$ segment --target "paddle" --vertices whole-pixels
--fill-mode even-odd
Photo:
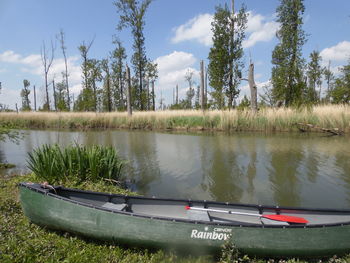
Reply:
[[[211,209],[201,208],[186,206],[185,209],[188,210],[193,210],[202,211],[213,212],[224,213],[241,215],[252,216],[260,217],[265,218],[271,220],[286,222],[290,223],[294,223],[305,224],[309,222],[305,219],[301,217],[290,216],[286,215],[280,215],[274,214],[264,215],[249,213],[240,212],[236,212],[228,210],[223,210]]]

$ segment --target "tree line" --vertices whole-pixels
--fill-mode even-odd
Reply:
[[[115,48],[109,55],[102,59],[90,58],[89,52],[94,41],[84,42],[78,47],[82,60],[82,90],[75,100],[69,93],[69,73],[67,67],[65,36],[62,30],[57,38],[65,61],[65,70],[62,74],[62,81],[58,83],[48,81],[47,77],[51,67],[55,48],[53,42],[49,51],[43,42],[41,55],[44,71],[46,101],[41,109],[50,110],[49,86],[53,87],[54,110],[59,111],[125,111],[127,107],[127,93],[126,84],[130,82],[130,106],[137,110],[156,110],[156,104],[154,86],[158,76],[157,64],[151,61],[146,54],[144,30],[145,24],[145,14],[152,0],[118,0],[113,3],[119,14],[118,30],[130,29],[133,39],[133,53],[130,60],[134,75],[130,77],[129,82],[126,79],[127,55],[121,41],[117,38],[113,41]],[[277,106],[275,105],[295,106],[325,103],[350,103],[350,61],[340,69],[340,74],[335,76],[331,69],[331,61],[327,61],[328,67],[323,67],[322,58],[318,50],[314,50],[307,59],[303,58],[302,49],[307,40],[308,36],[303,29],[303,16],[305,11],[304,0],[280,0],[279,4],[276,9],[276,21],[280,26],[276,34],[278,42],[273,50],[271,58],[272,66],[270,84],[262,88],[259,105]],[[251,59],[248,67],[249,72],[246,78],[242,74],[244,67],[244,52],[243,43],[247,26],[248,14],[244,3],[239,10],[235,12],[234,0],[231,0],[231,8],[227,4],[216,6],[215,12],[212,24],[213,43],[208,55],[208,65],[206,70],[201,69],[200,86],[194,82],[194,71],[188,70],[184,78],[188,86],[185,98],[179,99],[178,86],[174,87],[172,104],[165,106],[162,96],[159,100],[160,108],[180,109],[209,108],[218,109],[233,108],[237,106],[237,99],[240,93],[239,87],[242,81],[248,81],[251,91],[251,98],[244,97],[239,106],[257,108],[257,88],[254,81],[254,64]],[[24,80],[21,93],[22,101],[22,110],[31,110],[29,98],[29,80]],[[208,80],[210,89],[206,87]],[[322,90],[325,83],[326,89]]]

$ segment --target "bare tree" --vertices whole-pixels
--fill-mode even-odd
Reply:
[[[84,88],[88,88],[88,53],[94,41],[94,38],[91,42],[86,45],[84,40],[83,42],[78,48],[80,52],[83,59],[82,69],[83,77],[84,78],[83,81]]]
[[[178,83],[176,86],[176,104],[177,106],[179,102],[178,97]]]
[[[57,110],[57,105],[56,92],[55,81],[53,78],[52,83],[53,92],[54,102],[54,106],[56,112]]]
[[[255,113],[257,110],[257,87],[255,83],[254,76],[254,65],[252,61],[251,61],[249,66],[248,79],[242,78],[239,80],[244,80],[248,81],[251,94],[251,108]],[[267,97],[263,97],[264,102],[265,101],[268,101]]]
[[[49,111],[50,109],[50,105],[48,87],[48,76],[50,68],[51,68],[54,57],[54,53],[55,49],[53,42],[51,40],[51,49],[49,50],[46,49],[46,46],[44,40],[41,49],[41,58],[44,69],[45,86],[46,96],[46,102],[44,105],[43,109]]]
[[[185,75],[185,79],[188,83],[189,87],[188,91],[186,92],[187,98],[187,108],[192,108],[192,100],[195,94],[195,91],[193,87],[192,86],[194,85],[193,74],[194,76],[194,71],[192,69],[188,69]]]
[[[200,72],[201,70],[200,76],[201,80],[200,91],[200,100],[201,108],[204,112],[205,108],[205,95],[204,91],[205,87],[204,88],[205,84],[205,80],[204,67],[204,62],[205,61],[201,60],[200,65]]]
[[[37,110],[36,101],[36,89],[35,84],[33,88],[34,90],[34,110],[36,111]]]
[[[128,115],[131,116],[132,114],[132,108],[131,104],[132,106],[131,97],[131,81],[130,70],[127,64],[126,67],[126,74],[127,90],[127,107]]]
[[[67,49],[65,45],[65,35],[63,30],[61,29],[59,34],[58,39],[59,40],[61,49],[64,57],[65,65],[65,72],[63,72],[64,78],[65,78],[65,82],[67,94],[67,98],[68,110],[70,110],[70,97],[69,93],[68,74],[68,69],[66,53],[66,49]]]

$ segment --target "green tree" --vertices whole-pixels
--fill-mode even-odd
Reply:
[[[208,68],[209,82],[214,90],[211,94],[214,100],[216,107],[220,109],[224,107],[225,95],[228,99],[228,105],[231,109],[234,100],[239,94],[238,86],[240,82],[240,73],[243,67],[242,56],[243,58],[243,50],[242,43],[245,37],[245,32],[247,21],[246,7],[242,6],[238,14],[234,16],[234,9],[232,3],[232,13],[228,8],[226,4],[224,7],[217,5],[212,24],[213,38],[213,46],[210,50],[209,55],[209,63]]]
[[[63,77],[62,82],[57,83],[55,88],[56,92],[55,96],[56,98],[57,110],[60,111],[69,111],[69,105],[67,93],[68,89],[66,87],[66,83],[65,74],[66,73],[62,72]]]
[[[246,95],[244,95],[244,96],[237,108],[239,110],[244,110],[249,108],[251,104],[250,101]]]
[[[74,106],[74,109],[78,111],[97,111],[98,107],[98,99],[99,91],[97,86],[97,82],[102,80],[102,74],[99,60],[93,59],[88,58],[88,53],[92,45],[93,41],[92,41],[87,45],[83,42],[78,48],[81,54],[82,60],[83,60],[81,68],[82,68],[83,80],[83,88],[78,97]]]
[[[308,80],[308,86],[306,92],[306,99],[308,102],[315,103],[321,100],[321,93],[322,77],[324,69],[321,66],[322,58],[319,53],[318,51],[313,51],[310,55],[310,61],[307,66],[307,72],[306,72]],[[318,86],[320,89],[318,93],[316,89]]]
[[[102,107],[103,111],[106,111],[111,112],[112,110],[112,100],[111,85],[110,70],[109,63],[108,59],[104,59],[102,60],[101,61],[101,68],[104,73],[103,80],[103,84],[102,103]]]
[[[111,55],[111,67],[112,91],[114,102],[114,107],[115,109],[124,111],[126,108],[126,100],[125,96],[124,85],[125,77],[124,79],[125,71],[124,65],[125,63],[125,59],[127,58],[125,49],[122,45],[121,40],[117,39],[112,42],[116,45],[116,46]]]
[[[273,87],[272,92],[275,101],[284,101],[286,106],[301,103],[303,91],[305,87],[305,83],[303,73],[304,62],[302,58],[302,47],[306,41],[306,35],[302,28],[303,22],[304,7],[303,0],[280,0],[280,5],[276,8],[277,20],[280,24],[280,28],[277,33],[277,37],[279,42],[274,49],[272,55],[272,77],[271,79]]]
[[[116,5],[117,9],[120,14],[120,20],[118,26],[119,31],[125,27],[130,28],[134,38],[133,48],[134,52],[132,59],[133,68],[137,78],[138,78],[138,88],[135,92],[136,97],[134,97],[134,101],[140,110],[144,110],[146,103],[146,94],[143,88],[143,83],[145,71],[145,67],[147,63],[147,60],[145,46],[145,38],[143,32],[145,24],[145,15],[146,11],[152,0],[145,0],[140,3],[138,0],[117,0],[114,4]]]
[[[94,110],[96,113],[99,107],[99,97],[100,91],[97,86],[97,82],[98,82],[102,80],[102,74],[101,61],[96,59],[89,59],[88,62],[89,80],[91,84],[93,92],[94,104]]]
[[[341,73],[341,74],[335,81],[334,85],[334,89],[330,92],[332,101],[334,103],[345,103],[349,104],[350,102],[350,61],[349,59],[349,63],[340,69]]]
[[[23,82],[24,87],[21,91],[22,103],[22,111],[29,111],[31,110],[29,97],[30,91],[29,89],[30,83],[28,80],[24,79]]]

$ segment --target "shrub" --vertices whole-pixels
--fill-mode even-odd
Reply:
[[[27,161],[29,169],[39,178],[54,184],[64,183],[66,181],[75,181],[78,183],[84,181],[98,182],[102,179],[106,179],[120,181],[122,168],[125,163],[118,155],[116,150],[111,147],[106,147],[94,145],[89,147],[87,146],[73,145],[69,146],[62,150],[59,145],[55,144],[56,145],[44,145],[36,149],[31,153],[28,154],[28,159]]]

